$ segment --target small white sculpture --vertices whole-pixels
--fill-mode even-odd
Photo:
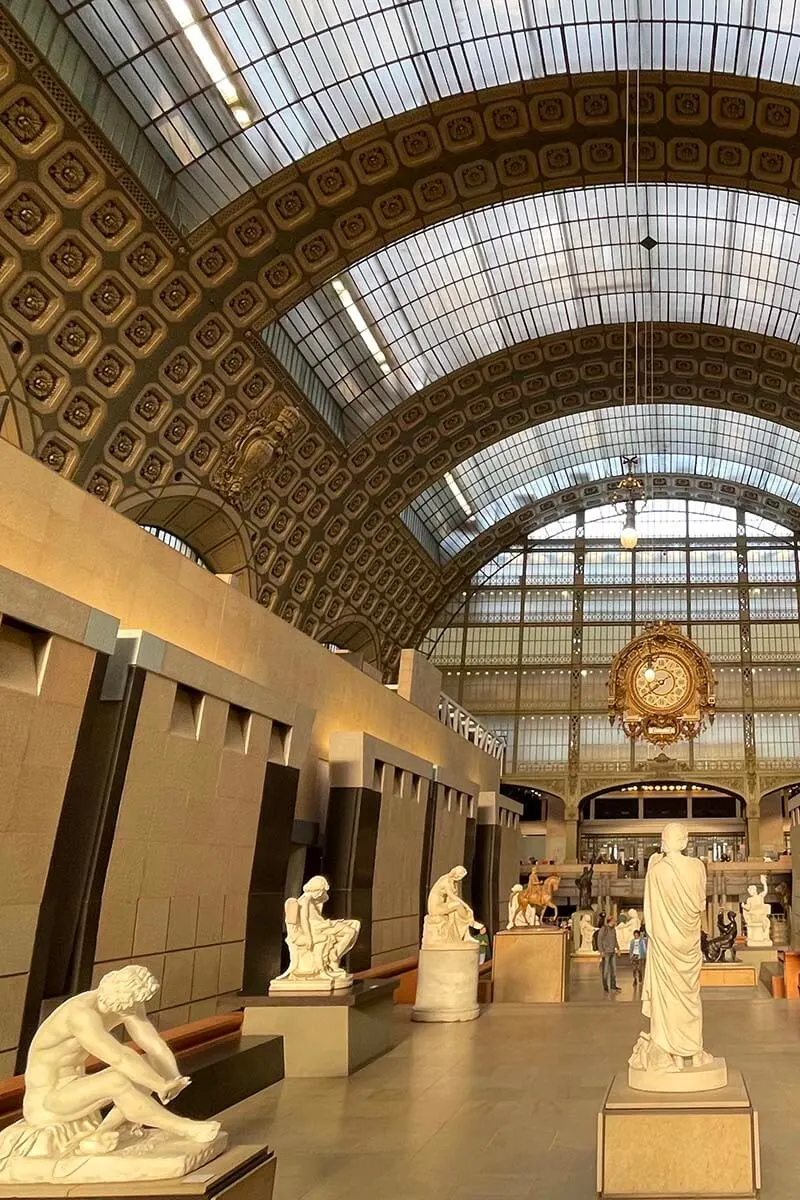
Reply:
[[[617,941],[619,951],[623,954],[628,954],[635,930],[640,928],[641,923],[638,911],[632,908],[627,910],[626,921],[618,920],[616,927]]]
[[[650,1019],[650,1033],[641,1033],[629,1061],[629,1085],[636,1090],[677,1092],[715,1089],[728,1083],[725,1060],[713,1058],[703,1048],[703,1019],[700,989],[702,958],[700,943],[701,919],[706,907],[706,871],[702,860],[684,855],[689,836],[687,825],[673,821],[662,831],[662,852],[650,856],[645,884],[644,913],[649,940],[642,994],[642,1013]]]
[[[350,987],[353,977],[340,966],[340,959],[354,946],[360,931],[360,921],[356,919],[330,919],[323,916],[322,909],[329,898],[329,883],[323,876],[314,876],[305,883],[300,898],[289,898],[285,903],[286,941],[290,958],[288,969],[269,983],[269,992],[286,991],[317,991],[328,992]]]
[[[768,889],[767,876],[762,874],[761,879],[762,890],[760,892],[757,885],[749,885],[748,890],[748,899],[742,903],[742,912],[746,927],[747,947],[760,947],[764,948],[772,946],[770,921],[771,915],[771,909],[765,900]]]
[[[182,1177],[222,1153],[228,1140],[217,1121],[198,1121],[172,1114],[165,1106],[191,1082],[179,1072],[174,1055],[146,1016],[145,1005],[159,989],[158,981],[145,967],[131,965],[104,975],[96,989],[68,998],[45,1019],[31,1042],[25,1074],[23,1117],[0,1134],[0,1183],[117,1183]],[[115,1039],[111,1031],[122,1026],[144,1055]],[[106,1068],[86,1075],[86,1061],[92,1054],[108,1064]]]
[[[506,929],[510,930],[514,928],[529,928],[540,924],[535,908],[531,906],[523,908],[520,902],[520,895],[523,890],[523,885],[517,883],[512,886],[508,902],[508,921]]]
[[[593,912],[584,912],[580,918],[580,935],[581,939],[578,954],[581,955],[588,955],[599,956],[599,952],[593,946],[593,940],[596,929],[593,918]]]
[[[471,937],[470,930],[475,929],[480,933],[485,932],[485,927],[476,919],[472,910],[460,894],[458,885],[468,872],[460,864],[436,880],[428,895],[427,914],[424,921],[422,943],[423,948],[464,943],[476,943],[477,939]]]

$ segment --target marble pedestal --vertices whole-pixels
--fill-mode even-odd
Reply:
[[[724,963],[713,964],[704,963],[701,969],[700,980],[701,987],[756,987],[758,980],[759,964],[751,960],[750,962]]]
[[[492,961],[493,1003],[561,1003],[568,999],[569,989],[570,931],[544,926],[535,929],[502,931],[495,935]]]
[[[372,983],[355,983],[352,989],[325,995],[305,992],[243,998],[244,1011],[242,1035],[280,1034],[283,1038],[285,1077],[345,1077],[389,1050],[394,1046],[393,997],[396,980],[390,979]]]
[[[157,1180],[107,1184],[77,1182],[72,1178],[50,1184],[0,1183],[0,1200],[119,1200],[184,1200],[191,1197],[205,1200],[272,1200],[277,1156],[268,1148],[251,1142],[232,1146],[214,1160],[179,1179]]]
[[[481,1014],[477,1000],[480,945],[470,942],[448,946],[420,948],[416,997],[412,1012],[412,1020],[423,1022],[454,1022],[474,1020]]]
[[[635,1200],[639,1197],[731,1200],[757,1197],[760,1186],[760,1169],[758,1119],[740,1071],[730,1070],[726,1087],[711,1092],[665,1094],[636,1091],[629,1087],[624,1075],[615,1075],[598,1118],[597,1169],[597,1194],[604,1199]]]

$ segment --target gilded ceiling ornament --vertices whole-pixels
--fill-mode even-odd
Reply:
[[[245,509],[254,495],[263,485],[287,453],[289,440],[298,423],[299,417],[297,410],[279,398],[270,398],[259,408],[248,414],[238,433],[222,450],[218,462],[210,476],[211,484],[220,495],[241,509]]]
[[[715,716],[714,676],[709,657],[675,625],[665,622],[656,622],[648,625],[617,654],[612,662],[609,683],[609,718],[612,725],[619,721],[627,737],[644,739],[660,747],[672,744],[682,739],[693,739]]]

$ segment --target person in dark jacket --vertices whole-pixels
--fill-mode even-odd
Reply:
[[[597,933],[597,948],[601,955],[601,974],[604,992],[617,992],[621,990],[616,984],[616,960],[617,946],[616,923],[614,917],[609,917]]]

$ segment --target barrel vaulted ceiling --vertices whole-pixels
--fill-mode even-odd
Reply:
[[[621,7],[604,0],[373,0],[206,0],[202,5],[186,0],[28,0],[11,0],[11,9],[32,32],[55,16],[78,44],[181,185],[188,220],[201,221],[288,166],[370,126],[448,98],[532,80],[620,72],[630,68],[750,77],[787,84],[800,83],[800,8],[796,0],[767,0],[757,6],[740,0],[629,0]]]
[[[762,425],[800,429],[794,222],[800,187],[800,104],[794,5],[686,7],[658,19],[540,5],[391,6],[287,5],[301,26],[289,38],[277,17],[251,69],[226,40],[245,10],[239,3],[187,8],[168,0],[139,5],[7,0],[18,26],[0,11],[0,359],[23,448],[98,498],[142,521],[170,524],[210,553],[213,569],[240,571],[254,597],[317,638],[354,620],[370,631],[384,667],[421,634],[464,564],[502,529],[517,529],[540,466],[529,459],[515,514],[481,493],[486,529],[476,537],[436,501],[444,474],[536,426],[630,404],[630,370],[637,343],[625,318],[646,315],[652,415],[692,405],[701,428],[719,417],[753,444]],[[286,451],[257,495],[238,508],[212,485],[215,469],[241,432],[287,404],[298,411]],[[289,66],[294,92],[268,87],[275,107],[242,128],[218,80],[205,79],[176,22],[179,12],[201,18],[247,104],[256,98],[253,70],[265,81],[309,51],[317,76]],[[340,429],[302,393],[294,366],[268,348],[270,330],[296,333],[309,313],[318,345],[301,360],[345,413]],[[353,288],[361,317],[377,334],[398,387],[385,396],[348,329],[330,312],[332,279]],[[419,29],[424,17],[442,31],[410,52],[398,38],[379,39],[393,62],[357,52],[334,62],[319,47],[342,49],[384,19]],[[127,26],[116,64],[85,39],[85,29],[122,16]],[[639,119],[639,187],[625,189],[626,124]],[[195,129],[198,154],[180,163],[163,148],[178,127]],[[654,457],[651,468],[680,493],[683,466]],[[645,72],[625,100],[631,35]],[[64,35],[65,26],[90,50],[94,75]],[[749,465],[733,444],[719,447],[718,461]],[[146,115],[135,82],[145,72],[153,95]],[[440,566],[439,535],[457,556]],[[264,15],[255,0],[247,7],[252,28]],[[418,256],[410,272],[401,255],[413,244]],[[729,483],[755,496],[747,475]],[[585,487],[604,486],[599,465]],[[574,493],[553,470],[551,487]]]

